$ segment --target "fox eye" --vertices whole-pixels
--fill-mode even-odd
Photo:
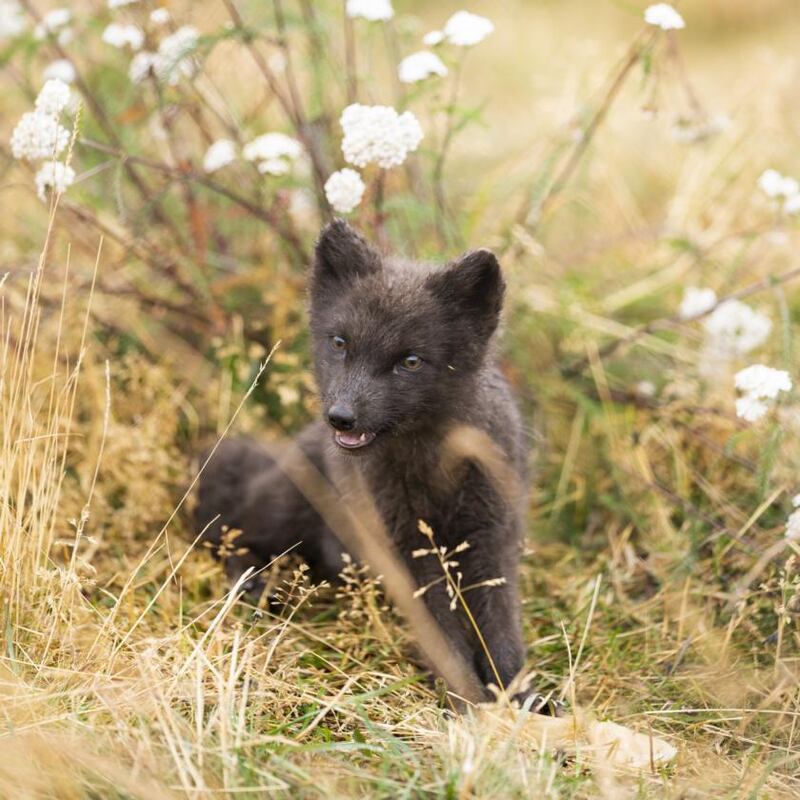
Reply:
[[[406,370],[411,371],[416,371],[420,369],[423,363],[423,359],[415,354],[409,354],[400,361],[400,366]]]
[[[345,350],[347,346],[346,340],[340,336],[336,335],[331,338],[331,345],[334,350],[341,351]]]

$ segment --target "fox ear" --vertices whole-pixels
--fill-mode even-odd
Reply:
[[[335,219],[323,229],[316,244],[312,280],[313,291],[333,283],[344,283],[358,276],[363,276],[380,268],[380,254],[354,229],[341,219]]]
[[[480,336],[487,338],[492,335],[498,324],[505,291],[505,284],[498,261],[493,253],[487,249],[480,249],[466,253],[462,257],[428,279],[428,286],[434,295],[446,309],[456,315],[466,317]]]

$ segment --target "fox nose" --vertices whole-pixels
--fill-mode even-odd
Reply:
[[[330,424],[336,429],[340,431],[349,431],[354,428],[356,419],[353,410],[347,406],[336,404],[329,409],[327,413],[327,417]]]

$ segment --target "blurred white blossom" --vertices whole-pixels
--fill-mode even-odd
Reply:
[[[771,333],[772,325],[770,318],[738,300],[733,299],[722,302],[703,322],[708,339],[709,349],[722,358],[731,358],[745,355],[764,343]]]
[[[52,190],[59,194],[63,193],[74,182],[75,176],[74,170],[69,166],[63,163],[56,161],[47,161],[36,174],[35,179],[37,194],[42,201],[46,201],[48,189]]]
[[[800,213],[800,192],[787,198],[784,203],[783,208],[784,213],[788,215],[795,215]]]
[[[354,104],[344,109],[340,120],[344,134],[342,149],[346,162],[362,168],[373,162],[385,169],[402,164],[409,152],[415,151],[423,137],[422,130],[416,117],[409,110],[399,115],[394,108],[386,106],[369,106]]]
[[[40,91],[35,101],[35,106],[38,112],[56,117],[66,108],[70,101],[71,95],[71,91],[69,85],[60,79],[54,78],[47,81]]]
[[[771,406],[767,401],[775,400],[780,392],[789,392],[792,388],[792,382],[788,372],[768,367],[757,363],[738,372],[735,377],[735,387],[744,395],[736,401],[736,412],[738,416],[749,422],[756,422],[768,412]]]
[[[155,70],[158,59],[158,54],[148,51],[140,51],[132,59],[129,66],[128,73],[129,79],[134,83],[139,83],[146,79],[151,72],[155,74]]]
[[[646,23],[660,28],[663,30],[677,30],[685,28],[685,23],[683,18],[674,7],[667,3],[658,3],[648,7],[645,11],[644,18]]]
[[[800,508],[800,494],[796,494],[796,495],[792,497],[791,503],[794,508]]]
[[[679,310],[679,316],[685,320],[697,317],[707,312],[715,306],[717,302],[717,296],[715,290],[708,288],[686,287],[684,294]]]
[[[274,132],[261,135],[244,146],[243,155],[246,160],[257,162],[257,166],[260,172],[273,175],[282,175],[288,173],[293,162],[301,156],[303,151],[301,143],[295,139],[279,132]]]
[[[785,536],[786,539],[794,541],[800,541],[800,508],[790,515],[787,521]]]
[[[385,21],[394,17],[394,11],[392,5],[391,0],[347,0],[346,11],[348,17],[353,18],[362,18],[371,21]]]
[[[173,85],[177,83],[182,76],[189,77],[194,73],[194,64],[189,57],[197,47],[200,32],[192,25],[184,25],[170,35],[164,38],[159,46],[156,62],[153,67],[158,78]]]
[[[763,401],[751,395],[747,395],[737,399],[735,405],[737,417],[751,423],[757,422],[767,414],[769,410],[769,406]]]
[[[58,8],[50,11],[43,15],[40,23],[38,23],[34,29],[34,34],[35,38],[41,40],[46,38],[50,34],[59,33],[58,39],[61,44],[66,44],[62,37],[66,37],[67,41],[71,38],[71,33],[67,27],[72,19],[72,12],[67,8]]]
[[[25,16],[21,6],[17,0],[0,0],[0,40],[17,36],[24,31],[26,25]]]
[[[447,67],[438,56],[429,51],[421,51],[405,57],[398,66],[398,74],[400,81],[404,83],[414,83],[425,79],[431,76],[445,76],[448,72]]]
[[[800,190],[800,185],[796,179],[792,177],[783,175],[775,169],[767,169],[761,175],[758,180],[758,186],[769,198],[789,198],[797,195]]]
[[[108,0],[108,8],[112,9],[129,5],[139,2],[139,0]]]
[[[37,110],[23,114],[13,131],[10,142],[13,157],[17,159],[32,160],[51,158],[61,153],[68,144],[70,136],[69,131],[59,123],[58,119],[52,115]]]
[[[361,203],[365,190],[365,185],[359,173],[349,168],[345,168],[331,174],[324,186],[326,197],[336,211],[342,213],[349,213]]]
[[[128,72],[130,80],[135,84],[145,80],[152,72],[159,81],[176,85],[182,77],[191,77],[195,70],[195,64],[190,56],[197,46],[200,32],[193,26],[185,25],[162,40],[158,52],[140,51],[132,58]]]
[[[206,151],[203,161],[203,168],[206,173],[212,173],[224,167],[233,162],[236,158],[236,145],[232,140],[226,139],[221,139],[214,142]]]
[[[76,70],[72,63],[66,59],[59,59],[50,63],[43,71],[43,78],[46,80],[53,79],[57,79],[69,84],[75,81],[76,75]]]
[[[735,375],[735,387],[743,393],[751,395],[761,399],[775,399],[780,392],[789,392],[792,388],[792,381],[788,372],[776,369],[759,364],[755,364],[741,370]]]
[[[435,46],[442,43],[445,38],[444,32],[440,30],[433,30],[426,34],[423,38],[423,43],[428,46]]]
[[[140,50],[144,42],[144,34],[142,30],[135,25],[114,23],[110,23],[105,29],[102,35],[102,41],[115,47],[122,48],[128,46],[135,51]]]
[[[494,25],[488,18],[462,10],[452,15],[446,23],[443,30],[444,38],[451,44],[464,47],[473,46],[481,42],[494,31]]]
[[[150,12],[149,19],[155,25],[163,25],[169,22],[170,18],[170,14],[167,8],[159,7]]]

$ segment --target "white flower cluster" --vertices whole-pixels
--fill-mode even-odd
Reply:
[[[710,288],[687,287],[679,309],[679,315],[682,320],[690,320],[703,315],[712,309],[717,304],[717,296],[715,291]]]
[[[798,509],[789,516],[786,527],[785,538],[792,541],[800,541],[800,509]]]
[[[129,67],[129,77],[132,82],[138,83],[146,79],[152,72],[158,80],[175,86],[182,77],[191,77],[195,71],[195,63],[191,57],[192,52],[197,48],[199,32],[194,26],[184,25],[161,41],[157,52],[141,51],[134,56]]]
[[[128,24],[110,23],[105,29],[102,35],[102,41],[112,46],[120,49],[129,46],[132,50],[136,51],[140,50],[144,42],[144,32],[136,25]]]
[[[387,106],[367,106],[359,104],[353,104],[344,109],[340,120],[344,134],[342,149],[346,162],[362,168],[373,162],[384,170],[402,164],[409,153],[416,150],[423,137],[423,132],[416,117],[409,110],[399,115],[394,108]]]
[[[755,422],[762,418],[769,410],[771,406],[770,401],[774,401],[780,392],[789,392],[792,388],[792,382],[788,372],[757,364],[748,367],[738,372],[735,377],[735,386],[743,394],[736,402],[736,412],[739,417],[749,422]]]
[[[24,13],[18,1],[19,0],[0,0],[0,41],[17,36],[23,32],[26,26]]]
[[[391,0],[347,0],[346,9],[347,16],[351,18],[361,18],[371,21],[386,21],[392,19],[394,15],[394,11],[392,5]]]
[[[766,169],[758,179],[758,187],[770,198],[778,202],[783,202],[783,211],[788,214],[797,214],[800,210],[800,183],[793,177],[783,175],[775,169]]]
[[[76,77],[76,70],[72,63],[66,59],[59,59],[50,63],[43,71],[43,77],[45,81],[52,79],[57,79],[65,83],[69,84],[73,83]]]
[[[398,70],[399,80],[404,83],[415,83],[432,76],[446,76],[448,72],[447,67],[437,55],[429,51],[421,51],[405,57],[399,65]]]
[[[167,24],[170,20],[170,14],[167,8],[163,7],[159,7],[150,12],[149,19],[155,25],[162,25]]]
[[[203,161],[203,168],[206,173],[212,173],[232,163],[236,158],[236,144],[231,140],[225,139],[221,139],[214,142],[206,151]]]
[[[442,30],[434,30],[425,35],[423,39],[424,43],[429,46],[435,46],[444,42],[461,47],[469,47],[479,44],[494,31],[494,25],[488,18],[462,10],[453,14],[448,20]]]
[[[707,337],[707,349],[719,358],[728,359],[745,355],[763,344],[771,334],[772,324],[770,318],[738,300],[732,299],[721,302],[703,322]]]
[[[66,83],[58,79],[50,79],[44,85],[35,101],[35,110],[24,114],[13,130],[10,142],[13,157],[20,160],[35,161],[47,160],[36,175],[35,180],[38,195],[42,200],[46,200],[46,189],[50,187],[61,193],[74,181],[75,173],[70,167],[55,160],[69,144],[70,133],[59,121],[60,116],[71,101],[71,90]]]
[[[349,168],[345,168],[332,174],[326,182],[324,188],[326,196],[334,210],[341,213],[350,213],[361,203],[366,187],[359,173]]]
[[[667,3],[658,3],[648,7],[645,11],[644,18],[647,24],[666,30],[679,30],[685,28],[685,22],[683,18],[675,8]]]
[[[49,36],[55,35],[59,44],[63,46],[67,44],[72,40],[73,36],[72,29],[68,26],[72,20],[72,12],[67,8],[58,8],[46,13],[34,29],[34,37],[39,40],[43,40]]]
[[[57,161],[49,161],[44,163],[35,176],[35,184],[39,198],[46,203],[48,189],[52,190],[59,194],[63,193],[74,182],[75,176],[74,170],[67,164]]]
[[[244,146],[243,155],[246,160],[257,162],[257,167],[261,173],[273,175],[284,175],[290,171],[293,163],[298,160],[304,151],[300,142],[282,133],[274,132],[261,135]]]

